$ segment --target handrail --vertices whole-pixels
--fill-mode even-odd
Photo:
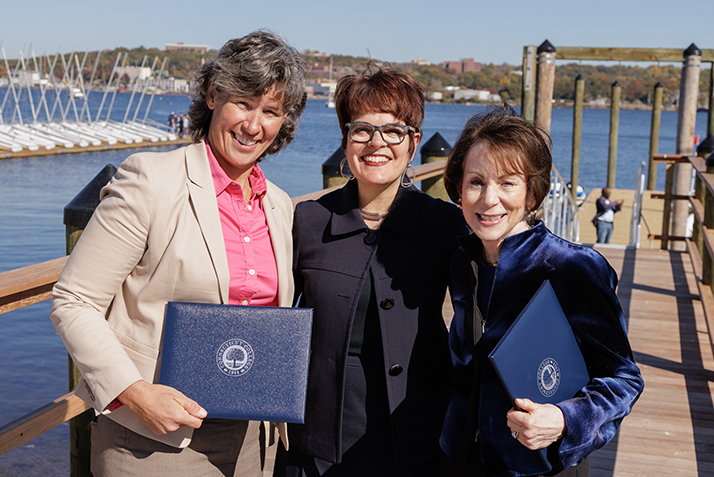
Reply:
[[[630,231],[630,238],[629,245],[636,248],[640,248],[641,234],[641,227],[640,223],[645,183],[646,178],[645,173],[646,163],[643,161],[640,166],[637,178],[637,185],[633,202],[633,206]]]
[[[0,456],[18,447],[89,409],[91,407],[83,401],[72,392],[71,392],[7,424],[0,427]]]
[[[579,242],[580,229],[579,225],[578,208],[570,190],[555,167],[553,166],[551,173],[551,188],[542,205],[543,221],[545,225],[552,233],[572,242]]]
[[[57,280],[68,258],[67,256],[5,272],[0,273],[0,314],[24,307],[50,298],[51,288]]]
[[[21,268],[0,273],[0,314],[24,307],[50,298],[51,291],[69,257],[65,256],[59,258]],[[81,414],[91,408],[71,392],[15,420],[0,427],[0,456],[18,447],[51,429]],[[557,217],[557,227],[576,237],[579,235],[577,219],[577,208],[568,190],[564,187],[565,194],[556,194],[561,197],[552,200],[563,203],[556,206],[566,211],[565,217],[561,212]],[[443,174],[446,161],[439,161],[415,166],[416,175],[414,183]],[[316,199],[340,186],[331,188],[292,198],[293,205],[305,200]],[[562,177],[554,170],[554,176],[562,184]],[[568,218],[575,219],[568,222]],[[568,199],[563,200],[562,195]]]

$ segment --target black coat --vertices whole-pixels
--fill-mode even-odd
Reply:
[[[369,230],[359,213],[356,182],[351,180],[346,186],[317,200],[300,203],[296,208],[293,231],[296,297],[302,294],[300,306],[314,308],[311,358],[309,371],[305,425],[289,425],[290,445],[301,452],[331,462],[339,462],[344,451],[341,447],[341,426],[344,398],[345,364],[356,306],[367,274],[371,272],[379,318],[387,393],[384,398],[388,403],[397,464],[410,466],[435,459],[438,454],[438,441],[453,375],[442,311],[449,274],[449,259],[458,246],[457,236],[469,233],[460,210],[452,204],[432,198],[413,187],[400,189],[389,214],[378,231]]]

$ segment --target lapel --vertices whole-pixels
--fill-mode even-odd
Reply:
[[[333,237],[368,229],[359,212],[358,197],[358,186],[356,180],[350,180],[346,185],[339,189],[334,197],[334,204],[331,208],[332,212],[330,231]],[[400,187],[389,213],[380,228],[384,230],[388,230],[411,236],[417,233],[420,199],[420,191],[413,186],[406,189]]]
[[[193,206],[193,210],[211,259],[219,285],[221,299],[221,303],[228,303],[230,275],[220,219],[212,176],[204,142],[202,141],[184,148],[190,200]]]
[[[325,196],[325,200],[334,200],[334,204],[326,204],[328,210],[332,210],[330,224],[330,234],[335,237],[367,229],[366,225],[362,219],[359,211],[358,198],[358,188],[356,180],[350,180],[340,189],[333,195]]]
[[[501,248],[489,306],[489,312],[486,318],[486,327],[491,327],[505,317],[515,318],[542,283],[543,279],[549,275],[555,268],[553,260],[549,253],[550,247],[542,245],[548,241],[549,233],[543,223],[539,223],[528,230],[506,238]],[[474,233],[468,236],[459,238],[461,247],[470,259],[476,276],[478,259],[481,255],[483,246],[481,241]]]
[[[287,261],[292,258],[285,251],[285,237],[284,233],[286,226],[285,221],[281,219],[281,212],[276,201],[273,200],[274,195],[270,192],[275,186],[270,182],[266,178],[267,190],[262,200],[263,209],[270,234],[278,275],[278,280],[279,306],[291,306],[293,295],[293,290],[287,286],[292,277],[285,277],[285,270],[292,270],[292,265]]]
[[[491,301],[494,307],[489,306],[489,316],[486,321],[492,320],[492,325],[507,316],[517,316],[543,282],[555,268],[549,253],[550,248],[547,244],[549,233],[543,223],[543,221],[528,230],[506,238],[501,248]]]

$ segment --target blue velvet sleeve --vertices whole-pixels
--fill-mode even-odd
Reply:
[[[552,281],[555,290],[577,338],[587,365],[591,380],[574,398],[557,404],[564,413],[566,425],[564,435],[559,444],[558,456],[564,468],[577,464],[594,451],[608,443],[615,434],[622,419],[629,414],[644,387],[643,379],[633,358],[627,335],[625,318],[615,293],[617,276],[606,260],[594,250],[580,248],[576,261],[564,259]]]

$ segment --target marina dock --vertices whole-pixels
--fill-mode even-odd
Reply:
[[[611,443],[592,455],[592,476],[693,476],[714,475],[714,408],[711,385],[714,380],[714,360],[712,354],[712,336],[698,288],[699,279],[689,253],[651,249],[596,248],[617,271],[619,277],[618,296],[626,318],[631,345],[645,381],[645,389],[629,417],[625,418],[619,431]]]
[[[643,195],[642,208],[641,234],[640,249],[660,249],[661,242],[657,240],[648,240],[648,234],[660,234],[662,230],[662,220],[664,201],[660,199],[652,198],[652,194],[662,194],[662,192],[645,190]],[[633,203],[635,195],[635,190],[617,189],[611,189],[611,200],[615,201],[620,199],[624,200],[621,211],[615,214],[615,219],[611,241],[613,247],[623,247],[629,245]],[[596,244],[596,228],[590,223],[596,212],[596,200],[601,196],[601,189],[594,189],[587,197],[584,203],[579,207],[578,214],[580,226],[580,243],[587,244]]]
[[[645,390],[630,415],[624,419],[619,431],[608,445],[594,453],[591,458],[591,476],[598,477],[672,476],[680,477],[714,475],[714,402],[712,398],[714,382],[714,359],[712,351],[712,335],[708,326],[697,284],[700,280],[687,252],[595,246],[617,272],[619,281],[617,293],[628,325],[629,336],[635,357],[645,381]],[[275,445],[269,449],[264,476],[271,476],[275,450]],[[634,191],[618,191],[626,195]]]

